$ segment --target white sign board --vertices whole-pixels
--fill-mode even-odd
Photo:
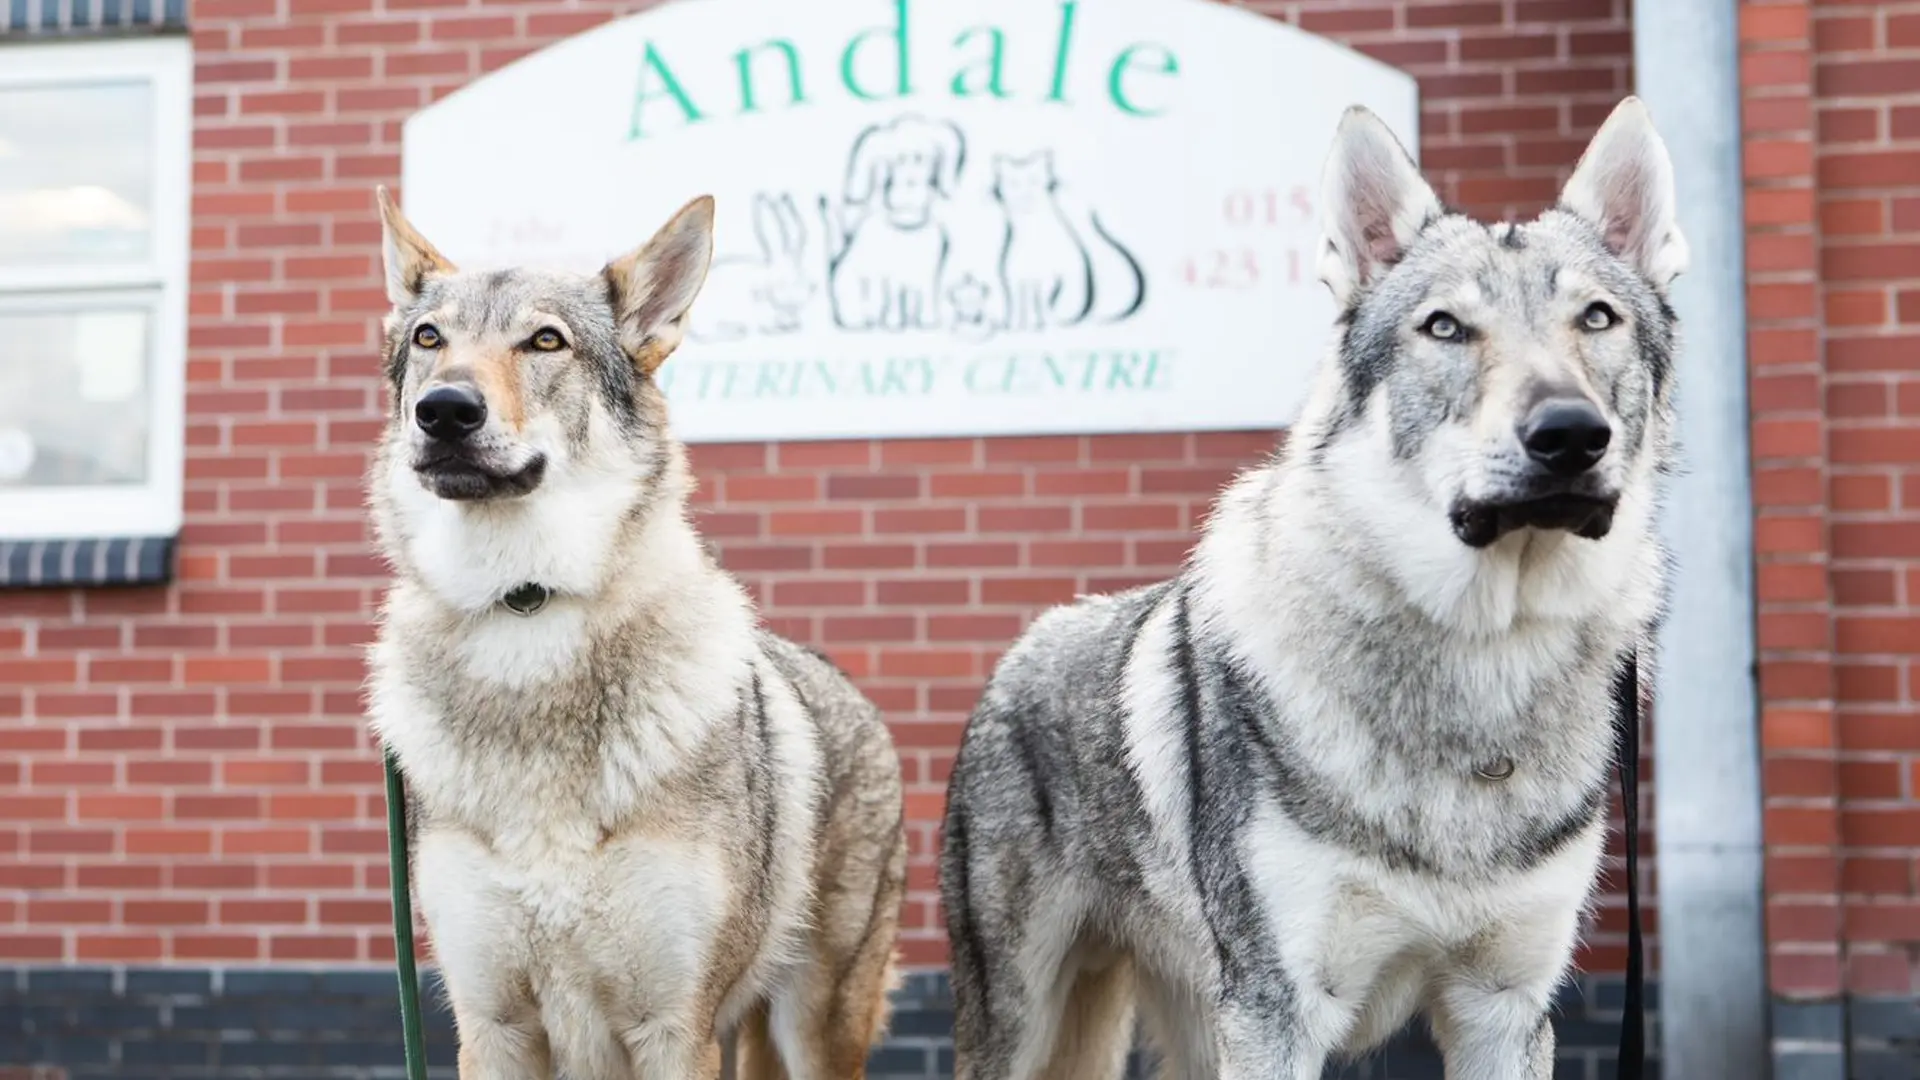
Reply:
[[[1411,147],[1416,144],[1417,94],[1412,78],[1332,42],[1212,0],[675,0],[559,43],[481,79],[411,118],[404,128],[403,205],[408,216],[457,264],[536,263],[590,270],[643,241],[693,195],[717,197],[716,262],[692,314],[689,340],[660,373],[680,436],[699,441],[1276,428],[1291,420],[1337,314],[1313,267],[1320,168],[1342,110],[1356,102],[1372,107]]]

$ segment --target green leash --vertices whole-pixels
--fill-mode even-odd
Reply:
[[[389,750],[384,754],[392,905],[407,1080],[427,1080],[415,954],[409,880],[409,851],[403,782],[395,755]]]

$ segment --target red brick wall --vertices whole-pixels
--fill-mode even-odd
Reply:
[[[1762,732],[1770,897],[1767,914],[1773,989],[1787,994],[1837,982],[1834,932],[1838,868],[1830,850],[1836,833],[1830,578],[1827,533],[1826,421],[1820,349],[1820,287],[1816,246],[1810,17],[1806,4],[1744,4],[1741,18],[1750,360]]]
[[[187,498],[179,584],[164,591],[0,594],[0,961],[365,962],[390,957],[380,786],[359,713],[360,652],[382,576],[366,545],[359,476],[378,421],[375,327],[381,306],[371,185],[398,179],[401,119],[488,69],[639,5],[491,0],[199,0],[191,10],[198,60]],[[906,954],[915,962],[939,962],[931,853],[943,782],[960,723],[995,655],[1043,605],[1171,573],[1219,482],[1272,444],[1272,433],[700,447],[705,527],[781,629],[830,648],[893,718],[912,793],[914,856]],[[1423,84],[1423,158],[1448,200],[1476,212],[1535,211],[1551,199],[1590,132],[1629,86],[1626,0],[1305,1],[1254,5],[1407,68]],[[1587,960],[1616,968],[1619,924],[1611,905]],[[1254,138],[1261,103],[1242,103]]]
[[[1771,966],[1774,991],[1797,996],[1904,995],[1914,992],[1920,921],[1914,862],[1920,839],[1920,672],[1913,664],[1920,636],[1920,490],[1912,471],[1920,459],[1920,240],[1920,2],[1746,4],[1743,9],[1755,453],[1761,510],[1759,535]]]

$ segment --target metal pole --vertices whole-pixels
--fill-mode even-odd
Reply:
[[[1692,251],[1692,266],[1675,285],[1673,300],[1683,322],[1678,405],[1683,464],[1666,508],[1665,529],[1678,564],[1671,611],[1662,635],[1653,726],[1660,961],[1661,1066],[1664,1076],[1766,1078],[1770,1072],[1762,882],[1763,851],[1756,673],[1754,574],[1745,303],[1745,245],[1736,0],[1660,0],[1633,4],[1635,81],[1674,159],[1680,224]]]

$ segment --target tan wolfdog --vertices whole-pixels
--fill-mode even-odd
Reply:
[[[906,861],[898,758],[876,709],[825,659],[759,628],[748,595],[710,559],[687,515],[690,472],[653,376],[677,345],[711,260],[712,200],[690,202],[650,242],[592,275],[518,269],[460,272],[408,223],[381,189],[388,314],[384,350],[393,406],[368,483],[379,544],[396,573],[371,654],[370,715],[374,731],[399,756],[416,825],[413,879],[457,1020],[461,1079],[710,1080],[720,1074],[720,1038],[740,1030],[742,1078],[832,1080],[863,1077],[868,1050],[885,1027]]]

